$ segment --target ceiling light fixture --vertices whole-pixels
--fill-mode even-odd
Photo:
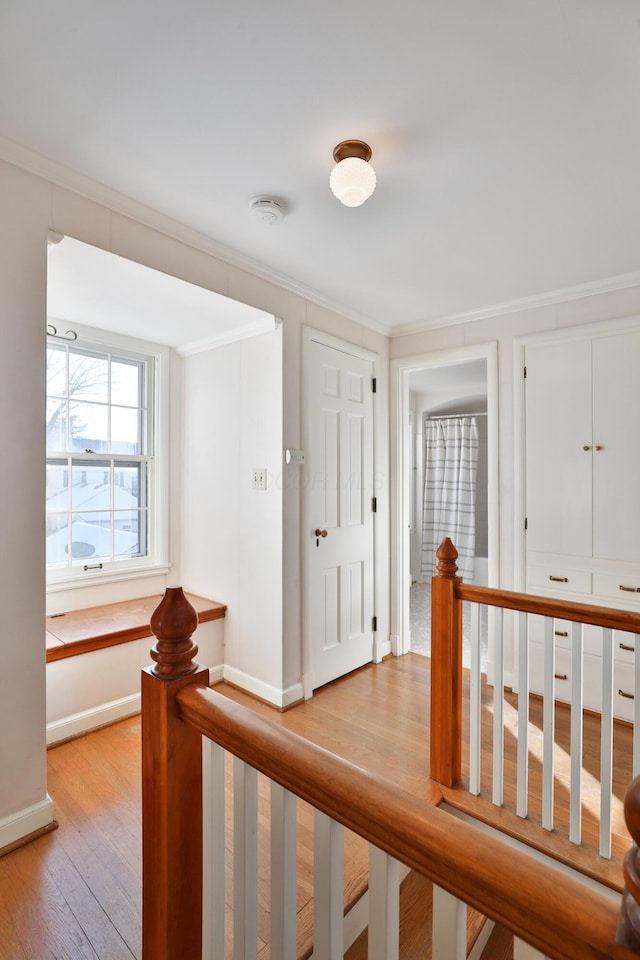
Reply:
[[[372,194],[376,186],[376,175],[374,170],[368,162],[373,154],[369,145],[359,140],[346,140],[338,144],[333,151],[333,158],[337,162],[330,175],[329,183],[332,193],[345,205],[351,207],[361,206]]]

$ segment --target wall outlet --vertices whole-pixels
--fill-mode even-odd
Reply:
[[[267,490],[267,468],[253,468],[251,475],[251,485],[253,490]]]

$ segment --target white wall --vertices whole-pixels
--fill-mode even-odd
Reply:
[[[0,847],[47,824],[53,818],[46,793],[45,732],[44,579],[44,410],[46,246],[50,193],[46,184],[10,167],[0,179],[0,288],[3,346],[0,352],[0,480],[1,526],[0,608],[3,614],[0,641]]]
[[[2,211],[0,301],[5,348],[0,359],[3,449],[13,453],[0,459],[0,498],[4,506],[1,531],[3,632],[0,636],[0,730],[0,847],[14,828],[24,834],[52,816],[46,795],[45,732],[44,583],[44,367],[46,308],[46,231],[51,229],[260,308],[283,320],[283,446],[300,447],[301,329],[305,323],[377,352],[380,356],[376,456],[379,503],[377,519],[377,609],[381,638],[389,635],[388,524],[388,342],[386,338],[300,296],[217,257],[215,242],[137,203],[43,161],[33,162],[34,174],[0,161],[0,202]],[[241,672],[259,664],[267,680],[287,692],[301,681],[300,520],[301,488],[299,467],[285,468],[282,477],[282,549],[272,541],[271,567],[278,568],[285,586],[281,651],[272,659],[276,633],[270,632],[266,643],[249,621],[236,633],[230,610],[230,655]],[[183,574],[191,561],[179,555],[178,529],[172,521],[171,548],[174,565],[168,579],[198,593],[198,582],[190,583]],[[238,537],[242,537],[252,520],[253,499],[243,506]],[[175,476],[178,448],[171,450],[174,472],[171,499],[180,502],[179,479]],[[242,470],[263,464],[241,459]],[[160,584],[147,585],[146,594],[163,587],[167,578]],[[242,556],[243,566],[251,565],[251,557]],[[229,603],[229,596],[212,597]]]
[[[282,584],[282,326],[276,331],[189,357],[183,360],[181,542],[182,578],[197,593],[226,602],[224,677],[283,707],[287,696],[283,689]],[[250,481],[253,467],[267,468],[267,490],[253,490]]]

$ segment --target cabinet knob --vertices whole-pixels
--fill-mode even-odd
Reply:
[[[584,451],[588,451],[592,448],[588,445],[584,445],[583,448]]]
[[[601,445],[595,445],[594,449],[597,451],[601,451],[603,448],[603,446]]]

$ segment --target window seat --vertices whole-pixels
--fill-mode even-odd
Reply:
[[[114,603],[48,616],[46,620],[46,661],[49,662],[66,658],[152,636],[150,625],[151,615],[161,600],[162,594]],[[199,623],[225,618],[226,605],[189,593],[184,594],[196,610]]]

